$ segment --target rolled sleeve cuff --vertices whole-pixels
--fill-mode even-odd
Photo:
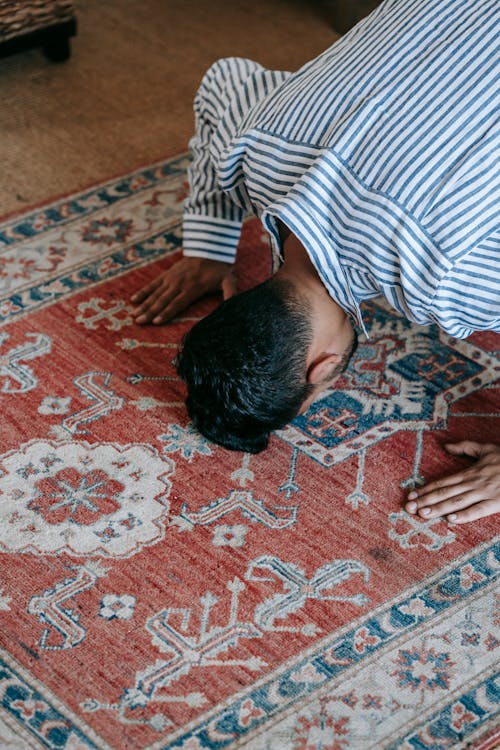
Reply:
[[[241,231],[241,222],[193,214],[184,216],[183,225],[183,254],[187,257],[200,257],[234,264]]]

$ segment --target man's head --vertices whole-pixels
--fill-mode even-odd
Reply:
[[[345,367],[354,348],[352,328],[343,341],[348,344],[337,354],[318,356],[314,306],[307,295],[303,295],[291,281],[277,275],[255,288],[231,298],[193,327],[185,337],[177,362],[178,373],[186,381],[188,389],[187,410],[197,429],[209,439],[230,449],[256,453],[267,447],[270,432],[286,425]]]

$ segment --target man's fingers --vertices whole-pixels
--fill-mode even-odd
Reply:
[[[182,293],[180,293],[169,301],[155,316],[152,320],[153,324],[158,325],[166,323],[188,307],[192,300],[189,296]]]
[[[162,284],[162,277],[157,277],[145,286],[132,295],[131,300],[134,304],[140,304],[153,292]]]
[[[170,320],[190,305],[198,296],[196,292],[187,292],[184,290],[173,288],[169,289],[157,295],[151,302],[146,313],[135,321],[140,323],[144,317],[144,322],[151,322],[156,325],[164,323]]]
[[[468,456],[474,458],[478,458],[496,447],[489,444],[474,442],[476,441],[465,441],[456,443],[446,444],[445,447],[450,454]]]
[[[456,496],[473,489],[473,485],[467,483],[466,478],[461,472],[439,480],[438,480],[422,487],[416,488],[408,494],[408,501],[405,505],[406,511],[412,514],[418,513],[424,508],[428,509]],[[425,515],[431,515],[428,511]]]
[[[417,491],[409,493],[408,498],[410,502],[407,505],[407,509],[410,509],[410,512],[416,512],[424,507],[437,505],[450,498],[454,498],[474,489],[473,483],[460,482],[451,485],[436,487],[422,488]]]
[[[422,500],[417,506],[413,513],[425,518],[431,518],[440,517],[466,508],[484,499],[480,492],[473,488],[469,488],[461,487],[460,492],[437,501],[435,498],[433,503],[428,502],[427,499]]]
[[[498,501],[492,500],[484,500],[462,510],[450,513],[446,516],[448,521],[454,524],[468,523],[493,514],[499,511],[499,505]]]
[[[152,291],[144,301],[138,306],[134,309],[133,314],[136,318],[148,312],[155,303],[158,298],[163,294],[163,290],[160,288],[155,291]]]
[[[140,322],[143,317],[147,317],[145,322],[152,322],[157,323],[160,316],[162,317],[162,322],[173,316],[169,312],[174,302],[179,296],[179,292],[174,289],[168,289],[163,291],[163,290],[152,299],[151,299],[146,312],[136,320]]]
[[[482,444],[472,441],[465,441],[445,446],[450,453],[465,455],[478,459],[473,465],[448,477],[432,482],[428,485],[414,490],[408,494],[408,500],[405,504],[406,511],[411,514],[416,514],[425,519],[431,519],[442,516],[452,523],[466,523],[496,513],[500,512],[500,447],[493,444]]]
[[[438,502],[443,499],[455,493],[454,488],[467,480],[466,472],[458,472],[454,474],[435,481],[411,491],[407,497],[411,500],[415,500],[419,499],[421,502],[432,503]]]
[[[187,257],[181,258],[168,269],[133,295],[132,300],[135,306],[133,314],[136,323],[143,324],[152,322],[158,324],[169,320],[202,296],[216,292],[222,289],[225,299],[236,293],[236,283],[230,271],[230,264],[205,259]]]
[[[418,508],[425,504],[431,505],[456,494],[456,488],[461,485],[461,490],[465,490],[472,486],[476,486],[478,481],[477,470],[481,462],[450,475],[431,482],[410,492],[408,496],[409,501],[417,501]],[[446,445],[446,449],[452,454],[480,458],[492,451],[498,452],[498,448],[494,445],[477,443],[473,441],[463,441],[459,443]]]
[[[136,318],[136,322],[140,324],[151,322],[159,312],[160,313],[168,304],[175,294],[170,290],[161,289],[154,293],[135,311]]]

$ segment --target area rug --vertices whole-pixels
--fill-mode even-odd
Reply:
[[[500,617],[498,516],[461,526],[410,517],[402,508],[408,489],[464,465],[443,450],[444,441],[467,438],[494,441],[499,434],[499,337],[487,332],[459,342],[435,329],[414,327],[377,300],[365,308],[369,331],[337,389],[325,391],[308,412],[271,438],[269,450],[256,456],[227,451],[200,438],[189,422],[173,360],[184,332],[219,301],[208,297],[166,327],[134,325],[130,295],[177,258],[181,245],[181,211],[186,189],[186,154],[7,219],[0,224],[0,374],[1,406],[0,487],[0,748],[87,750],[247,748],[253,750],[420,750],[494,747],[498,739]],[[237,271],[242,289],[254,284],[269,272],[270,251],[258,219],[244,224]]]

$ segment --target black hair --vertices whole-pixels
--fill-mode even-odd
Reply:
[[[177,373],[186,381],[188,392],[186,403],[188,413],[197,429],[207,438],[229,449],[257,453],[267,446],[270,432],[284,426],[294,418],[314,387],[307,382],[307,356],[312,340],[312,332],[309,304],[298,295],[292,283],[272,277],[263,283],[224,302],[209,315],[197,323],[185,336],[177,360]]]

